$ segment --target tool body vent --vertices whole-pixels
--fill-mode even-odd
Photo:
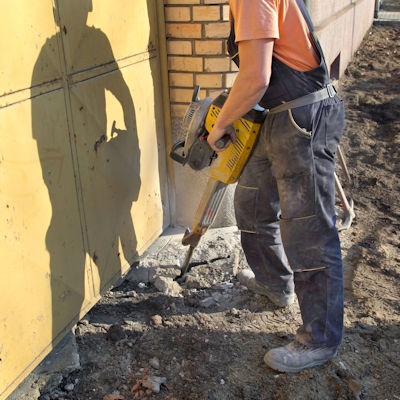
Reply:
[[[244,146],[242,142],[238,137],[236,141],[237,142],[232,145],[231,156],[226,165],[232,172],[237,164],[238,164],[239,160],[244,148]]]

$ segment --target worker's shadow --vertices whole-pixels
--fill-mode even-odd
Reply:
[[[44,181],[47,187],[51,205],[51,220],[46,236],[46,247],[49,253],[52,318],[52,336],[54,340],[72,322],[76,320],[83,306],[89,307],[102,289],[108,286],[121,272],[121,268],[136,257],[137,242],[131,213],[132,203],[137,200],[140,187],[140,152],[138,142],[134,104],[128,87],[115,61],[109,40],[101,30],[86,24],[88,13],[92,11],[92,0],[59,0],[55,2],[54,16],[59,29],[58,33],[46,40],[34,68],[32,79],[32,132],[37,144]],[[45,95],[39,92],[44,87],[37,84],[48,81],[50,88]],[[57,54],[65,54],[58,63]]]

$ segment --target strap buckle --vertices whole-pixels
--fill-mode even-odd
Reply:
[[[329,83],[326,87],[328,94],[330,98],[334,97],[336,95],[337,91],[334,85],[330,84]]]

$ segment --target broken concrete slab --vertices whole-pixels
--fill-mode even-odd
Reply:
[[[78,369],[80,369],[80,360],[77,346],[74,333],[70,331],[55,347],[49,354],[38,366],[34,371],[37,374],[61,372],[66,372],[68,373]]]
[[[47,356],[34,370],[16,389],[6,400],[35,400],[39,398],[43,392],[50,392],[60,384],[64,375],[80,369],[80,359],[76,342],[73,332],[69,332],[54,348]]]

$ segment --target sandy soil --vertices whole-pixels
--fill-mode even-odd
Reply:
[[[263,365],[263,357],[267,349],[289,343],[301,321],[297,303],[285,309],[277,309],[266,299],[249,292],[239,284],[235,276],[238,270],[247,267],[239,244],[239,233],[234,229],[210,230],[192,260],[198,263],[190,272],[188,282],[180,287],[156,288],[154,283],[139,284],[128,279],[108,293],[77,326],[75,332],[83,369],[64,376],[60,384],[42,388],[42,399],[110,400],[151,399],[319,399],[400,399],[400,284],[399,252],[400,238],[400,165],[399,161],[400,135],[400,98],[399,29],[387,27],[373,27],[340,82],[340,92],[347,105],[347,120],[342,146],[353,181],[352,189],[357,217],[349,230],[341,232],[346,279],[345,330],[344,341],[337,358],[320,367],[293,374],[279,374]],[[140,262],[158,274],[173,276],[185,250],[179,243],[180,237],[173,237],[167,246]],[[157,386],[149,388],[159,377],[160,393],[155,393]]]

